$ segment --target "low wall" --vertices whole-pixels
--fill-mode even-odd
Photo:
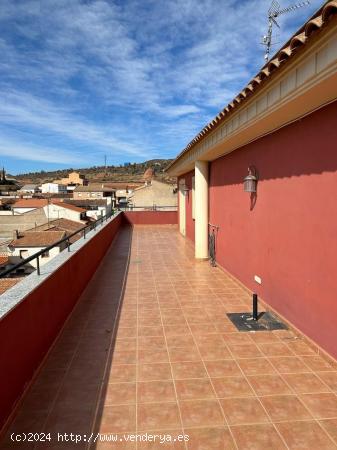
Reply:
[[[54,259],[68,257],[60,266],[48,275],[12,309],[0,319],[0,430],[5,423],[19,399],[40,365],[86,286],[96,270],[99,264],[109,247],[122,223],[122,214],[120,214],[93,232],[92,238],[88,234],[88,241],[81,245],[79,240],[73,246],[79,245],[78,250],[69,257],[65,254],[61,254]],[[22,282],[23,283],[31,277],[38,276],[33,274]],[[6,301],[5,297],[1,297],[0,301]],[[14,289],[19,288],[20,283]]]
[[[178,211],[149,211],[143,210],[145,211],[127,211],[123,212],[124,219],[127,224],[136,225],[142,224],[145,225],[152,225],[156,224],[161,225],[169,224],[173,225],[178,224]]]

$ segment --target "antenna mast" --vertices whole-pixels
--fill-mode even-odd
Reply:
[[[272,42],[273,24],[280,28],[279,24],[277,23],[276,18],[283,14],[294,11],[310,4],[309,0],[304,1],[286,8],[280,9],[281,7],[277,0],[273,0],[268,11],[268,29],[267,34],[262,37],[262,44],[266,46],[266,51],[264,57],[266,63],[269,59],[270,51],[273,44]]]

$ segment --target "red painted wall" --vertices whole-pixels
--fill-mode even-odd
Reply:
[[[57,336],[67,318],[110,245],[122,222],[122,214],[113,219],[103,230],[96,232],[96,236],[77,252],[46,280],[34,290],[14,309],[0,321],[0,430],[10,414],[12,409],[28,384]]]
[[[145,225],[151,225],[156,224],[160,225],[169,224],[176,225],[178,222],[178,215],[177,211],[129,211],[123,212],[124,220],[128,223],[134,225],[142,224]]]
[[[211,163],[210,168],[210,222],[220,225],[217,246],[217,258],[219,263],[252,290],[257,292],[268,303],[333,356],[337,357],[337,154],[337,101],[303,119]],[[247,167],[253,163],[260,173],[256,205],[251,211],[249,193],[243,192],[243,179],[247,173]],[[255,274],[263,278],[261,287],[253,279]]]
[[[195,222],[192,218],[192,178],[194,175],[194,171],[192,171],[179,178],[179,181],[182,177],[185,181],[185,185],[189,190],[186,194],[185,200],[186,208],[186,237],[187,237],[194,242],[195,240]]]

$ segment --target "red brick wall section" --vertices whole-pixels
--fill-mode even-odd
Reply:
[[[132,225],[136,225],[140,224],[147,225],[155,225],[153,224],[163,225],[167,224],[176,225],[178,222],[178,218],[177,211],[148,211],[128,211],[123,213],[125,222]]]
[[[337,153],[336,149],[337,135],[337,101],[303,119],[213,162],[210,168],[210,222],[220,226],[217,244],[217,258],[219,263],[248,287],[257,293],[281,314],[333,356],[337,358],[337,300]],[[250,210],[250,194],[243,192],[243,180],[247,173],[247,167],[252,164],[256,166],[260,176],[255,207]],[[262,278],[262,285],[257,284],[254,280],[254,274]]]
[[[186,186],[189,190],[186,194],[185,200],[186,204],[186,235],[190,240],[194,242],[195,240],[195,222],[193,218],[192,217],[192,178],[194,175],[194,171],[190,171],[192,172],[187,173],[178,179],[184,178],[183,179],[185,180],[185,184]]]
[[[0,321],[0,429],[4,424],[16,402],[21,396],[26,386],[30,381],[62,327],[66,319],[72,310],[82,292],[93,275],[122,223],[122,214],[113,219],[102,231],[96,231],[96,236],[92,239],[47,279],[27,296],[19,305]]]

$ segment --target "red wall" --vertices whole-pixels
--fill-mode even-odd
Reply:
[[[88,282],[94,273],[121,225],[122,214],[113,219],[103,230],[97,230],[96,236],[77,252],[46,280],[34,290],[14,309],[0,321],[0,431],[16,402],[20,397],[42,361]]]
[[[267,302],[333,356],[337,357],[337,154],[337,101],[303,119],[211,163],[210,170],[210,222],[220,225],[217,246],[217,258],[219,263],[252,290],[257,292]],[[255,208],[250,210],[250,194],[243,192],[243,179],[247,173],[247,167],[252,164],[257,167],[260,177]],[[255,274],[262,278],[262,286],[253,281]]]
[[[185,198],[186,210],[186,237],[187,237],[194,242],[195,238],[195,222],[192,218],[192,178],[194,175],[194,171],[192,171],[179,178],[179,181],[182,177],[185,181],[185,185],[189,190],[186,194]]]
[[[177,211],[150,211],[144,210],[146,211],[131,211],[123,212],[124,218],[127,223],[134,225],[142,224],[147,225],[157,224],[161,225],[168,224],[172,224],[174,225],[178,223],[178,215]]]

